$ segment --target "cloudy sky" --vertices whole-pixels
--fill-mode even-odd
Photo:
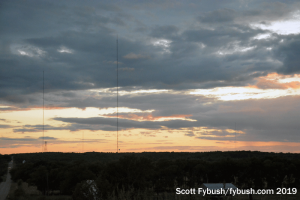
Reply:
[[[164,151],[215,151],[250,150],[280,152],[300,152],[300,103],[300,2],[291,0],[272,1],[263,0],[142,1],[138,0],[118,1],[87,1],[17,0],[11,1],[5,0],[0,3],[0,153],[41,152],[43,140],[47,142],[47,151],[77,152],[88,151],[115,152],[117,148],[117,59],[116,45],[118,36],[119,98],[119,147],[121,152]],[[43,136],[43,70],[44,74],[44,139]]]

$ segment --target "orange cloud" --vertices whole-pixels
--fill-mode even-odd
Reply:
[[[278,82],[281,80],[289,78],[300,78],[300,75],[297,74],[293,75],[281,75],[277,73],[271,73],[266,76],[257,78],[257,81],[255,85],[249,85],[248,87],[252,88],[263,89],[286,89],[290,88],[295,89],[299,89],[300,87],[300,81],[282,82]]]

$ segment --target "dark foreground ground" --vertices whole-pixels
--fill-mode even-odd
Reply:
[[[11,171],[12,178],[15,183],[14,191],[11,190],[11,199],[95,199],[157,199],[211,199],[211,197],[203,197],[199,195],[176,195],[176,188],[198,188],[203,183],[232,183],[241,189],[252,188],[256,189],[281,188],[300,188],[300,154],[239,151],[237,152],[213,152],[191,153],[182,152],[178,153],[172,152],[165,152],[157,153],[153,152],[133,153],[99,153],[95,152],[81,153],[58,153],[50,152],[46,153],[16,154],[12,155],[17,166]],[[298,192],[296,195],[254,195],[253,199],[278,199],[285,200],[300,199]],[[225,199],[249,199],[247,195],[222,198]],[[51,197],[47,195],[57,194]]]
[[[4,182],[4,179],[3,182],[0,183],[0,200],[5,200],[9,192],[9,190],[11,186],[11,176],[9,172],[8,173],[8,169],[7,172],[7,174]],[[12,164],[12,160],[8,165],[8,167],[10,167],[11,169],[13,162]],[[5,168],[7,169],[7,167]]]

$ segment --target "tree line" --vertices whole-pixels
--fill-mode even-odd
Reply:
[[[110,153],[100,153],[92,152],[84,154],[43,153],[31,154],[22,154],[14,155],[14,158],[17,163],[17,167],[11,170],[12,179],[15,181],[22,180],[32,185],[36,185],[44,194],[48,194],[55,190],[59,190],[61,194],[73,195],[74,199],[84,199],[86,195],[91,192],[86,180],[92,180],[95,185],[97,196],[102,199],[108,199],[113,195],[117,197],[121,195],[135,195],[138,193],[145,193],[153,195],[158,195],[164,192],[174,192],[176,187],[187,188],[197,188],[203,183],[232,183],[241,188],[252,188],[257,189],[283,187],[300,187],[299,173],[300,163],[299,154],[279,154],[259,152],[216,152],[194,153],[174,153],[170,152],[156,153],[128,153],[124,154]],[[73,159],[61,159],[68,156]],[[27,161],[22,165],[23,159]]]
[[[0,153],[0,182],[4,181],[3,180],[2,176],[3,178],[3,174],[4,176],[7,172],[8,167],[8,163],[11,159],[11,156],[9,155],[1,155]]]

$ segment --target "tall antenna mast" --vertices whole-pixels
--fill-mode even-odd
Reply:
[[[83,131],[82,138],[82,153],[84,153],[84,133]]]
[[[117,154],[118,152],[118,34],[117,37],[117,42],[116,40],[117,44]]]
[[[45,143],[43,144],[45,144],[44,148],[44,152],[47,152],[47,141],[45,141]]]
[[[235,151],[236,149],[236,121],[235,123]]]
[[[45,143],[44,138],[44,69],[43,72],[43,139],[42,148],[42,152],[44,152],[44,141]]]

